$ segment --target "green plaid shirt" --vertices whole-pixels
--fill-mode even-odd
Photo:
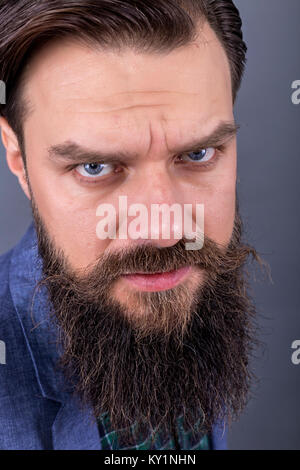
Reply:
[[[153,439],[150,433],[147,438],[140,439],[136,434],[135,424],[131,426],[131,433],[133,434],[135,442],[136,442],[134,446],[127,447],[122,444],[122,430],[114,430],[112,429],[108,413],[103,413],[97,421],[101,442],[102,450],[176,450],[174,438],[170,435],[166,436],[157,431]],[[196,436],[192,431],[188,431],[183,428],[182,422],[182,418],[177,418],[177,429],[176,429],[179,445],[181,450],[210,450],[210,440],[208,435],[200,435]]]

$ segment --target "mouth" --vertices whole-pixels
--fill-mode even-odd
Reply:
[[[186,266],[176,270],[165,272],[147,273],[143,272],[139,272],[127,274],[124,274],[123,277],[130,285],[142,291],[149,291],[147,292],[156,291],[167,290],[173,288],[185,279],[191,270],[191,266]]]

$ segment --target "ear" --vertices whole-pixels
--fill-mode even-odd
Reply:
[[[31,199],[27,181],[25,168],[22,156],[17,137],[5,118],[1,117],[0,118],[1,135],[3,144],[6,149],[6,157],[8,166],[11,172],[17,176],[20,185],[28,199]]]

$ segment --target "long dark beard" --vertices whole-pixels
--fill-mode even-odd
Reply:
[[[98,260],[92,270],[83,277],[79,277],[70,268],[62,252],[55,248],[33,203],[33,210],[38,239],[39,252],[43,260],[43,282],[47,285],[53,320],[57,323],[60,333],[59,341],[63,351],[59,364],[74,387],[75,394],[79,396],[82,404],[92,405],[96,417],[108,412],[113,429],[125,428],[124,439],[127,444],[133,443],[129,428],[133,423],[137,423],[144,434],[158,429],[167,434],[179,416],[183,417],[184,428],[203,434],[210,431],[214,423],[225,418],[229,421],[238,417],[247,403],[253,375],[249,366],[249,360],[256,345],[255,308],[248,294],[248,281],[245,265],[249,255],[263,264],[255,249],[241,242],[242,223],[237,209],[232,239],[226,251],[206,236],[202,250],[187,251],[183,240],[171,247],[139,246],[130,251],[105,255]],[[129,316],[124,307],[110,297],[112,283],[124,272],[146,271],[152,272],[173,270],[189,264],[205,269],[206,283],[193,292],[186,286],[179,286],[168,291],[140,293],[136,300],[144,306],[149,306],[148,319]]]

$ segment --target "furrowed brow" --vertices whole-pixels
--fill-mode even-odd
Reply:
[[[123,152],[117,153],[110,153],[92,150],[84,147],[73,141],[69,140],[63,143],[51,146],[48,150],[49,158],[54,161],[62,161],[71,164],[100,163],[124,163],[134,161],[138,155],[130,155]],[[221,122],[213,131],[210,135],[201,138],[189,143],[182,145],[173,152],[178,153],[193,151],[211,147],[216,147],[221,145],[236,135],[239,128],[240,127],[233,122]]]
[[[98,163],[119,163],[122,161],[131,159],[135,158],[123,153],[109,153],[98,151],[92,150],[84,147],[75,142],[71,141],[67,141],[61,144],[51,146],[48,150],[48,154],[50,159],[54,161],[61,161],[72,164],[80,164],[97,162]]]
[[[225,143],[233,138],[237,133],[240,127],[234,122],[221,122],[210,134],[206,136],[199,139],[195,139],[194,141],[189,144],[183,144],[177,153],[183,152],[192,151],[213,147],[217,147]]]

